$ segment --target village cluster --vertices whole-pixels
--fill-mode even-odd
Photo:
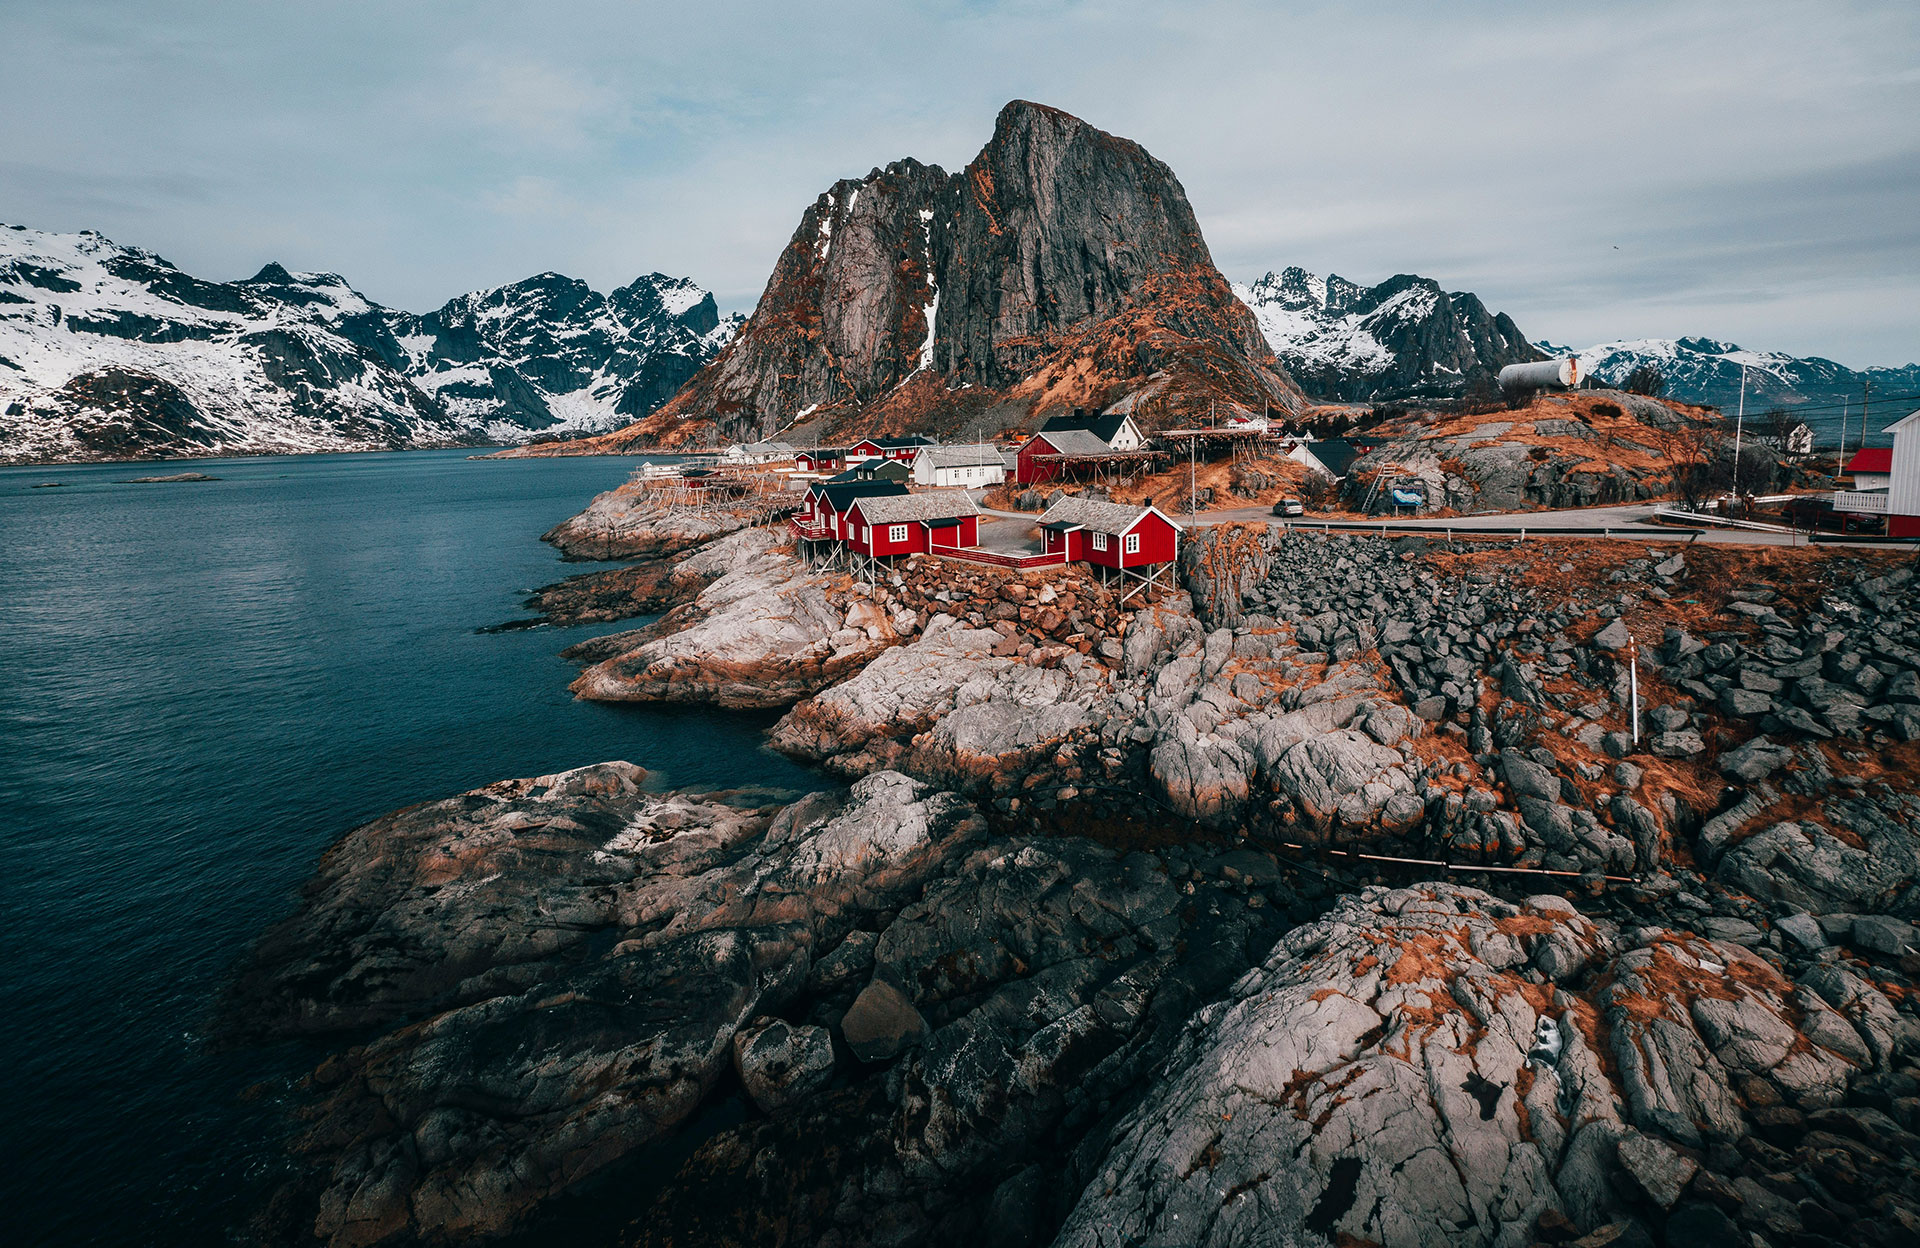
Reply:
[[[840,566],[868,577],[905,555],[932,555],[1019,570],[1083,562],[1132,596],[1165,583],[1162,576],[1178,556],[1182,525],[1157,506],[1106,501],[1103,488],[1178,460],[1253,455],[1290,460],[1335,482],[1367,447],[1342,439],[1319,440],[1279,434],[1264,420],[1243,418],[1204,428],[1170,430],[1148,437],[1130,414],[1076,412],[1051,418],[1016,448],[982,443],[944,445],[921,435],[864,438],[847,446],[800,448],[778,440],[736,444],[720,454],[674,465],[647,465],[637,474],[682,504],[736,506],[776,490],[795,509],[787,521],[802,558],[816,566]],[[1037,520],[1038,545],[1017,525],[1017,536],[997,539],[990,533],[993,516],[976,501],[978,492],[1005,484],[1053,488],[1054,498]]]

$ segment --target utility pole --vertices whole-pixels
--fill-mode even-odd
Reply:
[[[1736,444],[1732,475],[1732,492],[1737,503],[1739,495],[1738,480],[1740,464],[1744,415],[1744,399],[1747,377],[1747,366],[1742,364],[1741,386],[1736,425]]]
[[[1189,438],[1190,452],[1190,502],[1189,515],[1197,515],[1197,436]]]
[[[1867,436],[1871,384],[1870,379],[1863,379],[1863,410],[1860,445],[1864,448],[1864,443]]]
[[[1846,461],[1845,453],[1847,428],[1849,412],[1850,396],[1843,396],[1843,413],[1840,434],[1839,457],[1836,463],[1836,478],[1843,469]]]
[[[1638,651],[1637,638],[1632,638],[1629,644],[1631,715],[1632,740],[1634,745],[1638,746],[1641,732],[1637,670],[1637,661]]]

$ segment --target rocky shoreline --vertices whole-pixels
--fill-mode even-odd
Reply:
[[[630,521],[620,540],[652,560],[543,591],[558,611],[660,618],[577,647],[584,698],[787,708],[768,741],[837,782],[815,795],[654,792],[642,766],[613,761],[408,808],[352,832],[326,855],[296,914],[265,937],[226,1001],[230,1042],[319,1037],[335,1051],[308,1080],[300,1172],[253,1229],[262,1241],[357,1245],[454,1242],[561,1226],[554,1198],[589,1187],[618,1244],[1287,1244],[1892,1245],[1920,1236],[1920,997],[1920,629],[1910,560],[1824,551],[1673,550],[1602,542],[1450,543],[1286,534],[1257,525],[1195,531],[1173,590],[1125,601],[1082,571],[1009,572],[909,559],[872,585],[800,564],[774,531],[744,526],[693,541]],[[1644,711],[1637,743],[1629,714],[1635,662]]]

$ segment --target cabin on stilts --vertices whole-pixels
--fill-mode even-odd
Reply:
[[[1039,519],[1047,553],[1061,553],[1067,561],[1084,561],[1100,569],[1103,584],[1114,576],[1125,586],[1121,601],[1171,585],[1171,578],[1163,579],[1178,555],[1181,527],[1156,507],[1128,505],[1073,497],[1058,499]]]
[[[839,566],[849,558],[847,542],[851,532],[850,510],[860,499],[880,497],[907,497],[907,490],[900,482],[886,480],[818,481],[809,486],[800,508],[790,521],[790,527],[795,536],[798,553],[805,562],[818,566]]]

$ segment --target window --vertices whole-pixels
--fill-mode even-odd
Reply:
[[[1108,549],[1108,535],[1104,533],[1093,533],[1092,540],[1093,549],[1097,551],[1104,551]]]
[[[892,543],[901,543],[908,540],[908,526],[903,524],[890,525],[888,541]]]
[[[1128,533],[1124,539],[1123,553],[1130,554],[1139,553],[1141,546],[1141,539],[1138,533]]]

